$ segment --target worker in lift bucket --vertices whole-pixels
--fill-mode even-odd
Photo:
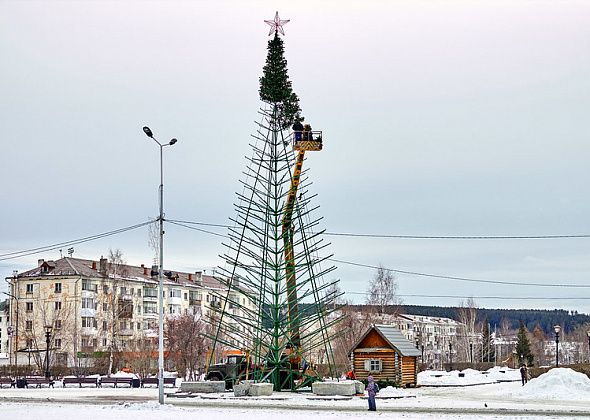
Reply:
[[[292,128],[295,134],[295,140],[297,141],[301,140],[302,136],[302,132],[304,128],[301,122],[300,121],[296,121],[293,125]]]

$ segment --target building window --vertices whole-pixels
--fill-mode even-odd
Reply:
[[[138,329],[136,330],[141,330],[141,322],[137,322],[136,328]]]
[[[144,288],[144,297],[150,297],[154,298],[158,297],[157,290],[156,288]]]
[[[107,340],[108,339],[104,338],[102,340],[102,346],[105,347],[107,346]]]
[[[61,310],[62,308],[62,302],[60,301],[56,301],[55,303],[54,301],[54,306],[55,310]]]
[[[25,330],[28,331],[32,331],[33,323],[33,321],[31,320],[27,320],[25,326]]]
[[[82,327],[85,328],[96,328],[97,326],[97,322],[95,318],[91,317],[82,317]]]
[[[62,340],[58,338],[57,337],[54,341],[54,347],[58,349],[62,347],[61,346]]]
[[[26,302],[26,312],[32,312],[33,310],[33,302]]]
[[[88,291],[97,292],[97,285],[92,283],[90,280],[82,280],[82,290]]]
[[[55,329],[61,329],[62,327],[62,320],[59,320],[59,319],[55,321]]]
[[[33,339],[30,339],[30,338],[26,340],[26,345],[28,349],[32,349],[33,347]]]
[[[102,290],[104,294],[108,294],[109,290],[108,285],[104,284],[103,285]]]
[[[156,314],[157,312],[157,303],[155,302],[144,302],[144,314]]]
[[[125,287],[121,287],[120,290],[120,295],[126,295],[127,293],[127,288]]]
[[[120,321],[120,328],[121,330],[125,330],[126,328],[126,321]]]
[[[181,298],[182,292],[181,294],[181,290],[177,289],[170,289],[169,292],[169,297],[172,298]]]
[[[364,362],[364,364],[365,370],[371,372],[381,372],[382,368],[382,360],[380,359],[369,359]]]
[[[60,283],[55,283],[55,285],[54,292],[57,293],[61,293],[62,291],[62,284]]]
[[[102,328],[105,332],[106,331],[108,327],[107,325],[107,321],[102,321]]]
[[[82,298],[82,308],[85,309],[95,309],[95,305],[94,300],[93,298]]]
[[[26,292],[27,294],[31,294],[33,293],[34,285],[32,284],[26,284]]]
[[[137,291],[137,296],[140,297],[142,296],[142,290],[138,288]]]
[[[188,293],[185,292],[184,295],[184,300],[188,300]]]
[[[102,310],[104,311],[108,311],[108,303],[103,303],[102,306]]]

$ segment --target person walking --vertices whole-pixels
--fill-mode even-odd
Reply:
[[[370,374],[367,379],[368,383],[367,386],[368,400],[368,404],[369,406],[368,411],[376,411],[376,407],[375,396],[379,389],[378,385],[374,382],[374,379]]]

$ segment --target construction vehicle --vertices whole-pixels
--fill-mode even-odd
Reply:
[[[223,353],[223,358],[221,363],[217,363],[209,366],[205,376],[205,380],[218,381],[225,381],[225,385],[226,389],[232,389],[234,384],[244,379],[248,379],[251,369],[249,357],[248,353],[240,350],[228,350]]]

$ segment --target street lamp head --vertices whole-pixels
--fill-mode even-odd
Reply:
[[[45,325],[45,327],[44,328],[46,333],[51,333],[53,327],[50,325]]]
[[[174,145],[178,140],[175,138],[174,138],[170,140],[169,145]]]
[[[561,329],[560,325],[556,325],[553,327],[556,334],[559,334]]]
[[[153,134],[150,128],[146,126],[144,126],[143,129],[144,132],[148,137],[153,138]]]

